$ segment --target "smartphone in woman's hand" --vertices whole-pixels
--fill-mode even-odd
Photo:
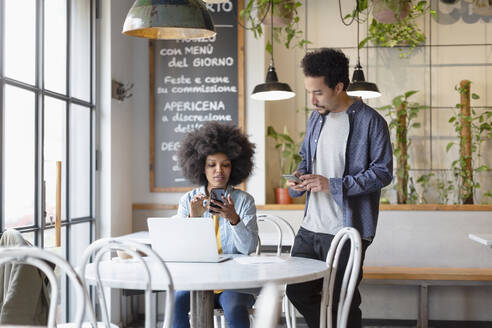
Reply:
[[[223,197],[225,194],[225,189],[221,188],[214,188],[210,190],[210,199],[218,202],[223,203],[222,195]],[[219,207],[211,202],[210,201],[210,205],[209,211],[212,213],[217,213],[211,209],[210,208],[221,208]]]

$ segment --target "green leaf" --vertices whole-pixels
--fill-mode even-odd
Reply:
[[[394,107],[399,107],[402,103],[402,96],[398,96],[392,99],[394,100],[392,102]]]
[[[418,92],[417,90],[412,90],[407,92],[403,95],[405,96],[403,97],[408,98]]]
[[[484,172],[489,170],[489,167],[487,165],[483,165],[479,167],[475,170],[478,172]]]
[[[453,142],[449,142],[446,147],[446,151],[447,153],[450,149],[455,143]]]
[[[358,48],[363,48],[365,45],[370,39],[371,38],[367,37],[361,41],[358,46]]]
[[[479,95],[478,95],[474,93],[472,93],[471,97],[473,97],[471,98],[475,100],[480,99]]]
[[[272,126],[268,126],[267,129],[267,136],[268,136],[272,137],[276,139],[277,137],[277,133],[273,127]]]
[[[271,44],[270,40],[268,40],[266,46],[265,45],[265,50],[271,55],[273,50],[272,49],[272,42]]]

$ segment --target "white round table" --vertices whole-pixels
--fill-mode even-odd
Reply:
[[[192,327],[213,327],[213,290],[226,289],[241,289],[262,287],[269,281],[280,285],[298,283],[322,278],[327,272],[326,262],[304,258],[285,256],[279,262],[255,264],[242,264],[233,259],[220,263],[189,263],[167,262],[176,290],[192,290],[192,299],[200,300],[191,306]],[[137,289],[146,289],[143,277],[144,270],[142,264],[131,260],[124,260],[114,259],[110,261],[102,261],[100,265],[101,281],[106,286],[114,288]],[[155,264],[149,261],[149,267],[152,273],[152,290],[166,290],[166,280]],[[85,276],[86,281],[91,284],[95,283],[94,264],[88,264]]]

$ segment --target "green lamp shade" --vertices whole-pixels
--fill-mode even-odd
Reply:
[[[381,94],[378,89],[377,85],[375,83],[367,82],[365,80],[364,73],[359,63],[355,68],[352,79],[352,83],[350,83],[347,89],[347,93],[349,96],[360,97],[366,99],[375,98],[381,96]]]
[[[212,19],[204,4],[201,0],[136,0],[129,12],[125,20],[122,33],[131,36],[141,37],[151,39],[193,39],[213,37],[216,34]]]
[[[287,83],[278,82],[278,78],[274,66],[270,63],[269,69],[267,73],[266,82],[255,86],[251,97],[256,100],[270,101],[287,99],[291,98],[295,96],[295,94]]]

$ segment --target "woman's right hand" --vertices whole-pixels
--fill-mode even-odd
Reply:
[[[205,212],[206,208],[206,206],[204,206],[204,202],[207,198],[205,194],[201,193],[200,193],[198,194],[197,194],[191,199],[190,204],[190,217],[201,217],[204,212]]]

